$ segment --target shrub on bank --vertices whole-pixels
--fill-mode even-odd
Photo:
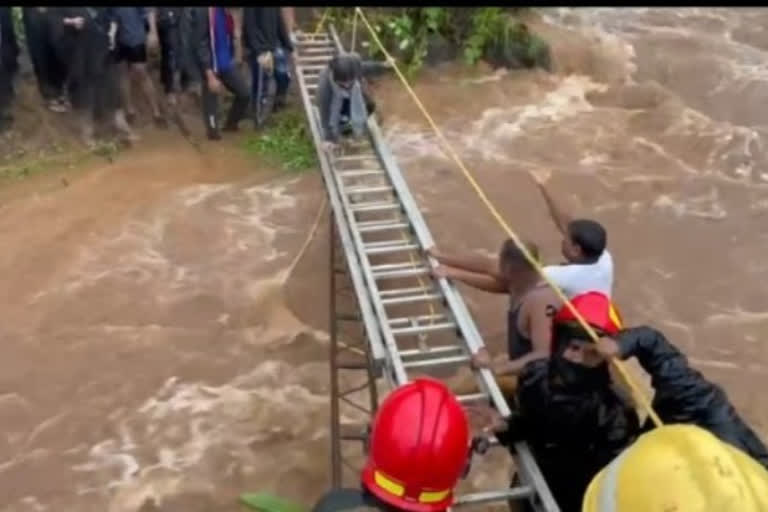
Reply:
[[[467,64],[472,65],[483,59],[495,67],[522,68],[539,67],[550,71],[551,61],[549,46],[545,41],[529,30],[527,25],[518,18],[523,9],[517,8],[483,7],[475,8],[409,7],[365,9],[366,14],[387,50],[403,63],[408,73],[413,73],[425,65],[453,59],[461,56]],[[354,10],[349,8],[330,8],[326,16],[343,34],[345,41],[351,41],[354,21]],[[372,58],[380,57],[380,50],[370,39],[365,26],[358,19],[357,26],[357,51],[362,50],[361,42],[365,41],[366,52]]]

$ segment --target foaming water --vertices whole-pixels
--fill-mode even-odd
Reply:
[[[7,437],[0,442],[3,512],[24,512],[59,509],[89,512],[224,511],[236,510],[235,497],[244,490],[268,490],[309,504],[328,484],[328,395],[327,334],[307,325],[284,305],[289,262],[308,229],[310,215],[296,214],[307,204],[297,181],[280,179],[268,184],[245,182],[185,186],[109,227],[78,238],[73,258],[50,263],[50,277],[28,304],[35,324],[7,345],[7,379],[25,384],[0,396],[0,416]],[[754,382],[768,373],[768,353],[764,343],[768,238],[763,233],[767,206],[764,102],[768,38],[762,34],[766,9],[551,9],[530,23],[552,43],[557,72],[498,71],[470,77],[450,71],[421,79],[415,86],[446,135],[515,230],[540,243],[546,262],[559,260],[558,240],[525,170],[551,169],[551,191],[575,214],[594,215],[606,224],[617,267],[616,297],[629,324],[648,323],[665,331],[704,373],[723,385],[741,411],[762,432],[768,430],[765,398],[754,392]],[[494,255],[501,235],[401,88],[385,81],[379,92],[387,136],[439,244],[448,249],[478,249]],[[466,291],[467,302],[488,344],[502,351],[506,298]],[[499,488],[509,481],[505,459],[498,452],[475,463],[466,487]],[[325,259],[301,275],[302,291],[323,288]],[[300,308],[317,309],[316,297],[306,293],[296,302]],[[359,423],[366,417],[349,411],[342,422]]]
[[[266,183],[242,182],[185,186],[171,193],[166,200],[140,211],[112,229],[85,235],[76,256],[60,268],[44,290],[30,297],[30,307],[40,321],[29,337],[9,347],[8,355],[23,367],[43,354],[56,364],[43,365],[45,386],[36,386],[37,375],[24,379],[23,391],[0,396],[0,412],[9,446],[1,445],[0,467],[9,511],[50,510],[53,506],[70,510],[124,512],[185,509],[183,496],[193,495],[210,510],[231,510],[237,494],[257,483],[260,488],[286,493],[286,481],[302,488],[303,496],[316,496],[326,484],[325,471],[313,471],[301,454],[327,450],[327,334],[305,324],[285,305],[284,288],[294,269],[287,265],[309,229],[294,222],[302,213],[299,201],[309,204],[297,179],[279,179]]]
[[[464,81],[442,76],[439,90],[431,83],[416,83],[416,89],[452,145],[513,229],[543,244],[545,261],[558,261],[559,251],[545,208],[526,173],[531,170],[551,170],[550,189],[570,212],[595,216],[606,224],[617,263],[617,298],[630,323],[648,322],[668,332],[673,341],[692,353],[692,362],[728,389],[736,403],[760,431],[768,430],[768,420],[762,412],[768,404],[751,396],[750,378],[739,379],[737,367],[758,376],[768,364],[768,350],[756,343],[768,303],[768,295],[761,285],[768,276],[762,255],[768,247],[762,234],[768,194],[767,118],[759,106],[768,101],[768,39],[762,27],[768,19],[768,9],[720,9],[583,8],[577,9],[542,9],[529,25],[551,42],[555,73],[512,71]],[[413,189],[424,198],[438,243],[446,249],[496,249],[500,233],[440,143],[423,120],[413,113],[410,100],[393,86],[381,86],[386,93],[386,133]],[[486,333],[497,332],[502,312],[493,299],[470,291],[467,299]]]
[[[160,212],[153,212],[152,218],[128,221],[120,232],[110,238],[93,240],[81,249],[81,254],[61,288],[44,290],[34,299],[38,300],[53,293],[73,294],[107,279],[130,282],[134,286],[158,286],[164,293],[154,294],[154,299],[166,303],[176,301],[212,283],[204,281],[214,279],[224,287],[232,287],[240,278],[237,273],[223,272],[252,250],[258,250],[259,256],[253,259],[252,270],[258,271],[287,253],[279,251],[274,244],[278,229],[290,232],[292,228],[275,224],[271,219],[275,212],[295,208],[296,198],[286,191],[291,183],[277,185],[259,185],[245,188],[232,184],[191,186],[174,194]]]

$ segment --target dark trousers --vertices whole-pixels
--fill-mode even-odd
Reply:
[[[275,93],[276,97],[282,97],[286,94],[291,82],[291,76],[287,53],[281,48],[277,48],[273,53],[273,73],[267,73],[262,70],[258,62],[258,55],[251,54],[250,61],[250,65],[252,77],[251,97],[254,103],[259,102],[263,105],[269,92],[270,79],[274,77],[276,88]]]
[[[12,74],[7,71],[0,61],[0,131],[4,128],[6,123],[11,120],[11,116],[10,109],[13,97],[13,92]]]
[[[235,64],[228,70],[218,73],[217,76],[224,87],[230,91],[235,97],[227,117],[225,128],[231,129],[236,128],[240,120],[242,120],[246,112],[250,98],[248,87],[239,70]],[[218,95],[209,90],[206,77],[202,75],[203,95],[203,109],[204,121],[208,133],[215,133],[219,131],[219,124],[217,116],[218,108]]]
[[[55,42],[55,47],[60,60],[66,63],[66,79],[73,108],[84,113],[91,113],[94,118],[102,118],[113,113],[120,107],[120,100],[117,62],[114,53],[109,51],[107,35],[95,28],[77,30],[67,27],[59,30]]]
[[[185,90],[198,79],[190,63],[190,59],[186,52],[180,25],[169,23],[163,23],[158,26],[158,37],[161,53],[161,79],[166,94]]]
[[[62,94],[65,77],[65,69],[56,54],[48,19],[47,13],[38,11],[35,7],[23,7],[23,23],[25,31],[26,43],[36,78],[39,90],[44,99],[48,100],[57,98]]]

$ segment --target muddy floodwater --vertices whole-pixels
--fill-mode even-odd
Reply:
[[[327,225],[322,221],[315,239],[292,273],[288,271],[320,208],[324,192],[318,174],[290,175],[266,169],[226,144],[206,145],[202,156],[178,138],[167,136],[72,177],[68,187],[51,180],[21,185],[0,204],[0,274],[4,320],[0,328],[0,512],[76,511],[80,512],[237,511],[236,495],[243,490],[268,490],[310,504],[328,484]],[[616,264],[616,298],[628,324],[649,323],[663,330],[709,378],[723,385],[742,414],[764,438],[768,437],[768,399],[760,391],[768,381],[768,351],[763,334],[768,326],[768,164],[768,9],[546,9],[530,25],[551,42],[558,72],[468,70],[453,64],[422,73],[414,88],[503,215],[518,232],[541,243],[546,260],[557,260],[559,240],[526,170],[552,169],[551,190],[571,212],[595,217],[606,225]],[[445,249],[496,251],[503,235],[394,78],[385,78],[376,85],[385,132],[439,245]],[[466,290],[465,297],[489,345],[502,347],[505,300]]]

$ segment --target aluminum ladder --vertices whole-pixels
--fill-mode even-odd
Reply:
[[[485,346],[462,298],[453,285],[445,279],[433,279],[430,274],[437,262],[425,256],[423,249],[433,245],[432,237],[374,117],[368,118],[368,136],[349,147],[341,154],[330,155],[323,150],[319,116],[314,101],[320,76],[333,56],[344,48],[332,26],[328,32],[299,35],[293,55],[297,80],[335,221],[367,337],[368,354],[379,374],[383,374],[392,388],[406,383],[415,375],[447,376],[462,366],[469,367],[470,355]],[[560,512],[558,507],[526,443],[520,442],[513,447],[519,485],[497,491],[477,492],[458,496],[454,507],[526,500],[536,512]],[[483,402],[493,404],[504,418],[510,415],[509,407],[489,370],[473,371],[477,392],[458,396],[462,403]]]

